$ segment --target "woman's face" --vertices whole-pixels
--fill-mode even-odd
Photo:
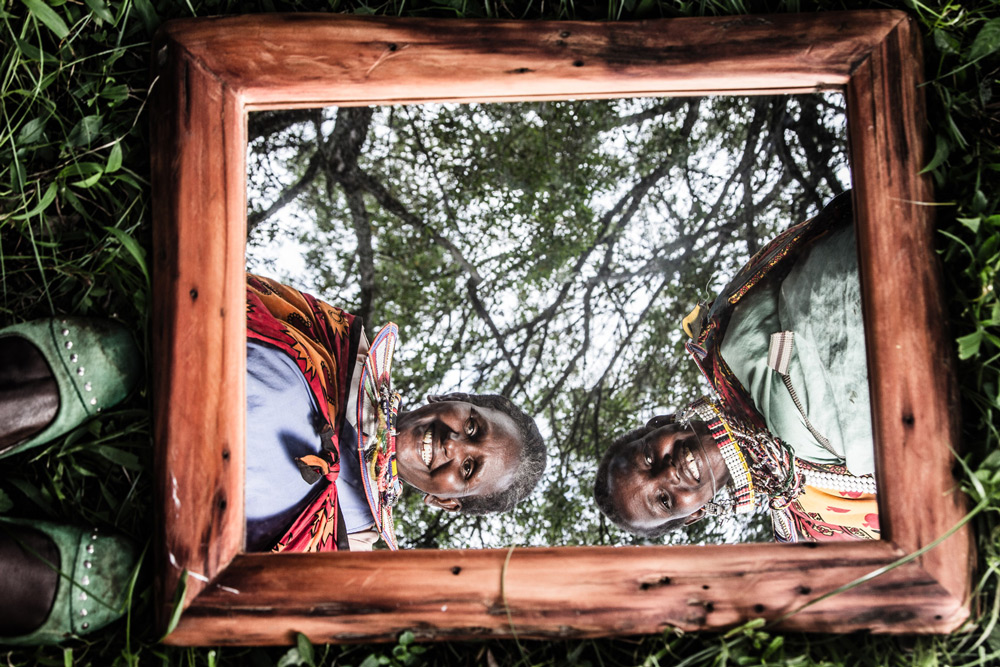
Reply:
[[[427,494],[426,503],[451,510],[460,509],[462,498],[470,496],[487,496],[504,490],[513,483],[520,460],[522,446],[516,424],[507,414],[491,408],[481,407],[462,401],[442,401],[427,404],[400,416],[397,423],[397,464],[400,477],[406,482]]]
[[[704,504],[712,499],[717,490],[730,481],[730,475],[721,453],[702,422],[694,422],[689,426],[672,423],[655,429],[643,436],[621,445],[609,464],[609,491],[624,519],[635,529],[652,530],[669,521],[683,521],[686,525],[702,517]]]

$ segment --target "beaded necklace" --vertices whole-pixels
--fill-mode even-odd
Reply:
[[[737,419],[724,413],[710,400],[703,398],[694,402],[679,415],[679,421],[686,424],[694,418],[705,422],[725,461],[732,480],[728,488],[733,499],[731,511],[738,514],[753,512],[761,494],[769,500],[769,506],[773,508],[783,507],[800,494],[801,478],[796,469],[795,457],[787,445],[768,433],[748,428]]]
[[[357,408],[358,448],[362,485],[378,531],[390,549],[395,550],[396,546],[391,509],[398,499],[402,490],[396,462],[396,421],[401,398],[391,387],[391,363],[398,336],[398,327],[393,323],[387,323],[376,335],[369,348],[359,383]]]

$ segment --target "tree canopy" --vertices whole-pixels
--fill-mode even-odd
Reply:
[[[844,102],[837,93],[790,97],[655,98],[531,103],[338,108],[255,113],[250,120],[248,268],[286,282],[364,318],[370,336],[388,320],[398,323],[401,336],[393,380],[411,407],[421,404],[426,395],[460,391],[504,394],[535,416],[549,448],[550,464],[540,488],[509,516],[465,517],[425,508],[416,493],[405,494],[396,517],[401,547],[496,547],[512,544],[629,544],[641,541],[609,524],[594,507],[590,492],[597,460],[614,437],[685,404],[708,390],[683,349],[682,319],[698,301],[706,301],[773,234],[816,213],[826,201],[849,187]],[[770,539],[766,519],[746,524],[702,522],[663,541],[678,543]]]

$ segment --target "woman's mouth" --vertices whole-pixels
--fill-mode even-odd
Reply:
[[[694,479],[697,483],[701,481],[700,468],[696,459],[690,446],[686,446],[684,453],[684,465],[690,477]]]
[[[429,469],[433,456],[433,447],[432,443],[433,437],[433,427],[429,425],[423,435],[420,455],[423,462]]]

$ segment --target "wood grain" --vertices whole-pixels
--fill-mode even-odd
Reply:
[[[155,418],[159,520],[157,583],[159,622],[165,627],[182,571],[189,572],[180,624],[165,641],[176,644],[287,644],[298,631],[318,642],[390,640],[407,628],[424,640],[500,636],[569,637],[726,628],[759,616],[785,628],[832,632],[948,632],[961,626],[970,613],[971,533],[966,527],[920,557],[845,592],[800,609],[808,603],[937,540],[963,517],[966,505],[952,474],[958,427],[951,352],[932,242],[932,195],[927,179],[918,175],[925,157],[919,35],[902,12],[835,12],[623,23],[487,22],[274,14],[166,23],[154,43],[153,129]],[[477,101],[722,93],[803,92],[831,86],[846,90],[875,434],[883,541],[866,544],[517,549],[504,570],[507,551],[419,551],[403,554],[241,555],[244,525],[242,502],[245,428],[244,287],[246,113],[254,109],[442,100]]]
[[[957,396],[938,261],[932,245],[934,203],[929,181],[918,173],[927,160],[919,37],[909,19],[898,25],[855,72],[847,89],[850,116],[867,120],[850,124],[849,130],[854,177],[869,362],[872,391],[880,495],[890,501],[879,508],[888,519],[883,537],[909,552],[928,545],[945,533],[967,509],[950,474],[941,474],[954,464],[953,451],[941,443],[957,446]],[[947,548],[932,551],[920,560],[947,589],[960,596],[967,590],[972,553],[971,534],[965,532],[950,539]]]
[[[245,111],[213,74],[191,59],[167,57],[153,99],[158,112],[153,120],[154,276],[155,315],[153,328],[156,462],[159,516],[158,585],[173,591],[182,572],[188,570],[188,599],[194,599],[206,582],[221,573],[243,545],[243,502],[245,394],[244,262],[245,252]]]

